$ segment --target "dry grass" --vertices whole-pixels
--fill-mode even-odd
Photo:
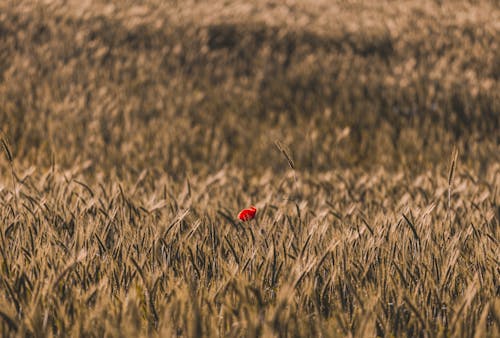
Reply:
[[[131,1],[5,1],[0,2],[0,119],[2,156],[0,163],[0,336],[211,336],[496,337],[500,329],[500,191],[500,39],[500,11],[493,1],[462,1],[350,2],[254,1],[167,2],[147,0],[138,5]],[[257,219],[248,223],[236,222],[236,212],[252,203],[258,207]]]

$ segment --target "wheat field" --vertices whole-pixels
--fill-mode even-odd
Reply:
[[[0,337],[500,337],[500,8],[496,1],[329,1],[217,0],[207,1],[1,0],[0,9]],[[239,210],[255,204],[257,217],[247,223],[237,220]]]

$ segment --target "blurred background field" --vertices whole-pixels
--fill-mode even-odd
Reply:
[[[1,11],[1,125],[19,158],[27,158],[31,164],[48,164],[52,153],[61,165],[71,164],[76,158],[89,159],[101,170],[107,171],[118,163],[124,172],[159,166],[173,173],[190,171],[213,172],[228,164],[260,171],[277,162],[271,142],[277,138],[288,144],[301,170],[318,171],[354,165],[417,166],[434,165],[450,153],[453,145],[458,144],[477,167],[498,153],[500,118],[499,87],[500,61],[499,32],[500,12],[494,2],[483,1],[475,5],[457,1],[443,3],[427,1],[361,3],[357,2],[257,2],[220,1],[176,3],[150,0],[145,2],[71,1],[3,1]],[[346,127],[351,132],[340,140]]]
[[[499,246],[500,122],[500,9],[496,1],[239,1],[100,1],[4,1],[0,1],[0,128],[5,156],[0,159],[0,215],[1,225],[0,328],[3,336],[63,335],[102,336],[136,335],[225,336],[475,336],[495,336],[500,328]],[[250,225],[235,223],[236,212],[252,203],[259,207],[258,220]]]

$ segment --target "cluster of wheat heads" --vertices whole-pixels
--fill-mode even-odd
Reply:
[[[378,2],[318,0],[314,2],[255,0],[170,1],[72,0],[0,0],[0,123],[2,155],[0,159],[0,336],[271,336],[496,337],[499,330],[499,162],[500,90],[499,6],[488,0]],[[251,203],[258,208],[256,219],[245,223],[237,222],[237,212]],[[460,151],[447,160],[454,144]],[[283,174],[287,164],[293,171]]]
[[[282,139],[295,151],[295,160],[302,168],[328,170],[334,165],[384,164],[387,168],[402,162],[427,168],[441,161],[448,145],[461,143],[464,156],[475,156],[491,162],[491,153],[498,150],[495,135],[500,124],[499,37],[500,9],[488,0],[471,1],[379,1],[375,3],[316,0],[313,4],[293,2],[226,0],[181,3],[173,1],[145,0],[139,5],[132,6],[130,1],[62,1],[6,0],[0,2],[0,125],[15,148],[19,160],[29,158],[27,165],[50,165],[49,161],[56,148],[59,165],[71,166],[77,159],[92,160],[106,172],[118,162],[125,171],[161,166],[173,174],[189,171],[216,171],[226,163],[259,171],[273,163],[269,145],[276,138]],[[347,127],[352,131],[339,147],[337,141],[338,131]],[[271,136],[269,142],[258,142],[262,133]],[[247,161],[247,150],[252,153],[253,161]],[[242,123],[251,129],[242,133]]]
[[[3,336],[119,336],[123,335],[194,336],[444,336],[496,336],[499,328],[499,239],[498,191],[500,167],[493,164],[483,178],[453,164],[450,172],[428,172],[415,177],[380,170],[368,174],[355,170],[333,171],[319,175],[300,175],[297,181],[287,176],[278,180],[270,172],[258,178],[245,179],[240,171],[223,170],[209,177],[193,177],[183,182],[174,181],[165,173],[149,171],[125,180],[98,178],[86,183],[91,163],[83,163],[65,171],[54,165],[47,172],[12,170],[14,184],[4,184],[0,189],[0,329]],[[234,213],[251,195],[258,204],[258,217],[250,223],[238,223]]]

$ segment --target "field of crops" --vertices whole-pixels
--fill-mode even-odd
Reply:
[[[442,1],[218,0],[206,1],[2,0],[0,10],[0,337],[173,337],[499,337],[500,324],[500,8],[495,1]],[[237,219],[238,211],[251,205],[257,208],[256,217],[246,223]]]

